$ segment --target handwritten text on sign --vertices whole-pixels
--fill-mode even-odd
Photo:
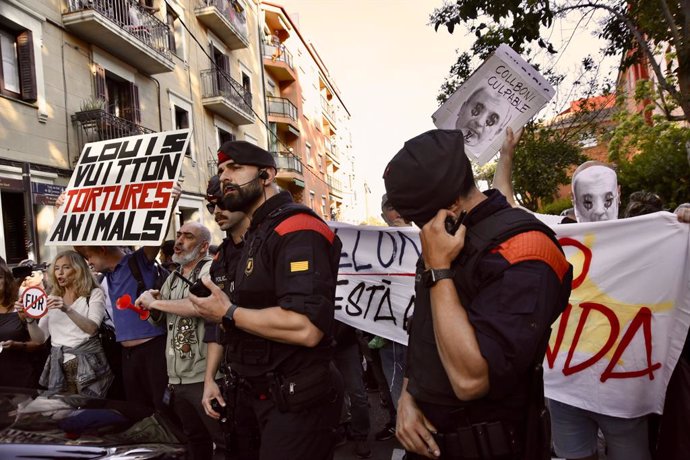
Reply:
[[[67,190],[65,203],[57,217],[48,240],[48,244],[64,245],[69,244],[126,245],[161,244],[171,211],[171,191],[179,176],[181,165],[189,140],[189,129],[123,138],[87,144],[84,148]]]
[[[668,212],[604,223],[553,225],[570,263],[575,269],[570,305],[554,325],[545,361],[545,389],[548,397],[611,416],[629,417],[661,411],[667,383],[678,359],[690,324],[690,226],[678,223],[676,217]],[[403,344],[407,343],[406,319],[413,314],[415,265],[421,249],[416,228],[358,227],[331,223],[343,242],[336,298],[336,319],[358,328]]]

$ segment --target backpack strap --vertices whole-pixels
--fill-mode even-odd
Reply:
[[[456,271],[456,278],[462,287],[461,292],[463,302],[469,302],[476,296],[478,287],[474,281],[477,263],[488,252],[498,247],[504,242],[527,232],[539,232],[542,236],[532,237],[530,242],[521,238],[516,244],[511,247],[512,251],[505,251],[512,259],[506,258],[511,265],[520,262],[517,250],[521,245],[532,244],[541,247],[548,239],[552,241],[557,249],[562,255],[562,250],[553,231],[531,214],[518,208],[504,208],[468,228],[463,249],[456,261],[454,266],[462,269]],[[559,264],[554,270],[561,279],[563,275],[563,268]],[[558,259],[552,255],[554,261]],[[567,262],[565,270],[567,271]]]
[[[128,259],[128,266],[133,276],[137,283],[137,297],[146,290],[146,288],[142,273],[139,264],[136,259],[136,254],[132,254]]]

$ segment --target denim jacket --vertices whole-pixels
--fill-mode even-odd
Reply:
[[[61,346],[53,346],[45,365],[39,381],[41,385],[47,388],[49,392],[58,392],[63,389],[65,381],[62,365],[64,352],[75,355],[77,360],[77,387],[80,395],[104,398],[115,377],[110,368],[98,336],[94,336],[76,347],[72,348]]]

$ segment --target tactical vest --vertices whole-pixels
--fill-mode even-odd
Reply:
[[[482,284],[491,280],[479,280],[476,275],[477,264],[492,249],[516,235],[530,231],[539,231],[546,235],[562,251],[553,231],[530,214],[517,208],[504,208],[468,228],[463,249],[452,265],[455,271],[454,281],[462,304],[468,307],[479,292]],[[461,401],[455,397],[453,389],[441,362],[436,345],[430,308],[415,309],[412,324],[410,346],[408,353],[410,388],[416,393],[423,393],[425,402],[451,406],[476,407],[478,413],[491,404],[484,398],[469,402]],[[424,298],[429,306],[429,293],[418,280],[415,284],[416,297],[420,299]],[[564,310],[570,292],[569,283],[564,283],[568,289],[563,288],[560,297],[560,311]],[[417,280],[424,269],[423,261],[420,257],[417,266]],[[503,275],[501,271],[494,274],[497,278]],[[507,263],[504,270],[511,266]],[[546,336],[548,340],[549,329]]]
[[[265,220],[261,222],[256,230],[246,235],[245,245],[235,273],[235,288],[231,298],[233,302],[243,308],[260,309],[277,305],[278,300],[275,291],[274,279],[276,270],[274,256],[271,252],[273,248],[267,247],[267,243],[271,237],[279,238],[277,234],[273,235],[275,228],[286,219],[297,214],[307,214],[321,220],[319,216],[310,209],[300,204],[292,202],[283,205],[269,213]],[[227,335],[226,358],[233,370],[245,377],[256,377],[277,369],[281,372],[288,373],[306,364],[330,359],[332,351],[331,346],[321,345],[311,348],[276,342],[248,333],[234,327]]]

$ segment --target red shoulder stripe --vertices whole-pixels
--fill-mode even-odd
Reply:
[[[304,230],[309,230],[314,231],[320,234],[332,244],[335,238],[335,234],[331,230],[324,222],[309,214],[301,213],[289,217],[282,222],[275,228],[275,232],[282,236],[294,232]]]
[[[531,260],[539,260],[549,265],[561,281],[569,268],[569,264],[564,256],[549,237],[539,231],[531,231],[519,234],[505,241],[490,252],[494,253],[499,252],[511,265],[524,261]]]

